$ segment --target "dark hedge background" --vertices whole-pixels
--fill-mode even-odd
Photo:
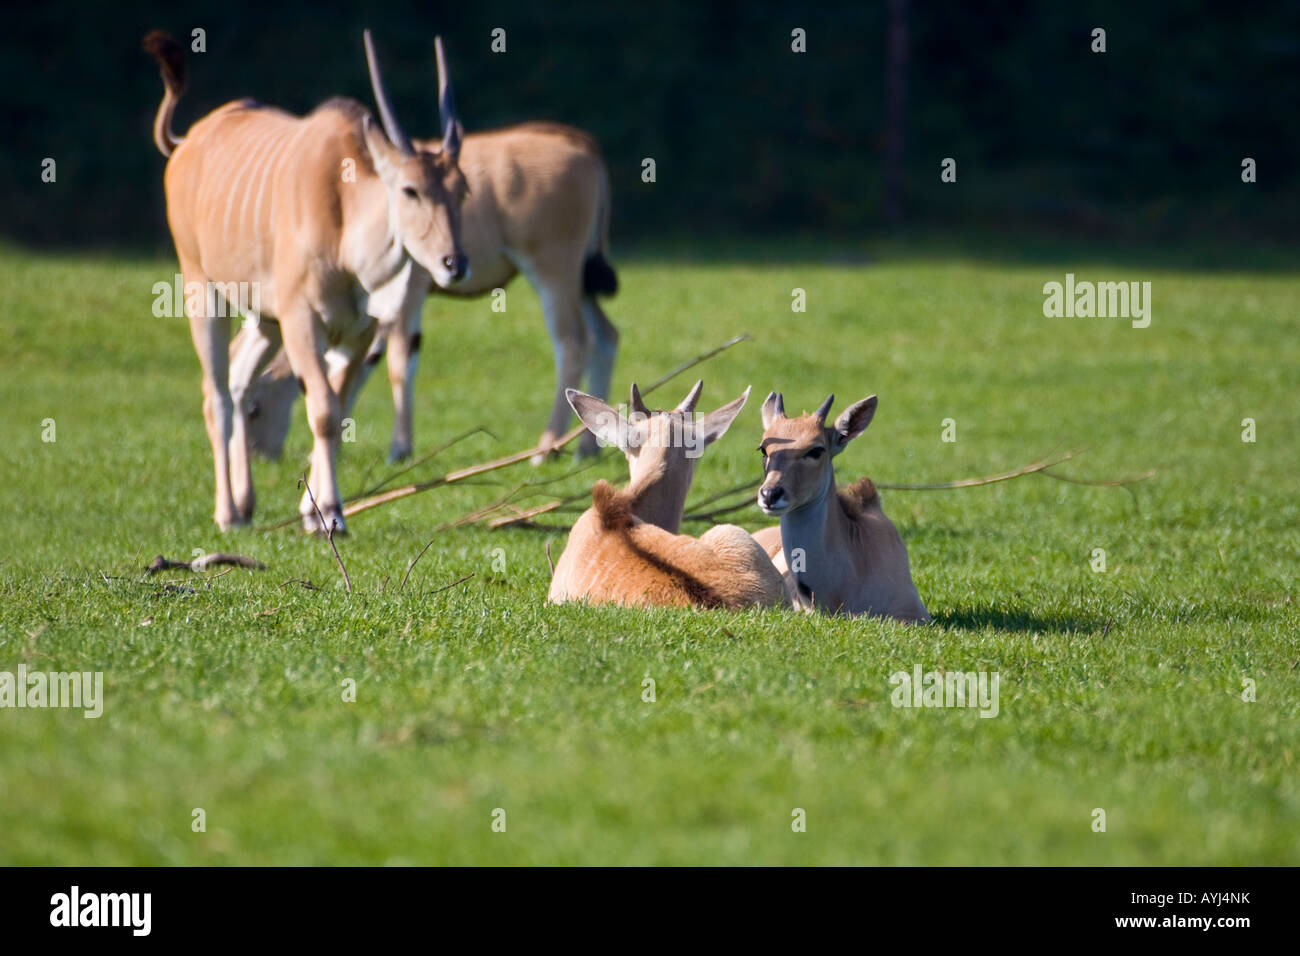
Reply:
[[[403,122],[414,135],[435,134],[434,33],[444,33],[464,122],[471,131],[528,119],[555,119],[583,127],[600,139],[613,174],[616,239],[718,235],[859,236],[901,225],[1010,228],[1105,238],[1296,238],[1300,87],[1300,3],[1003,2],[993,5],[886,0],[854,4],[763,1],[703,3],[383,2],[372,5],[228,0],[220,3],[34,4],[6,9],[0,83],[5,135],[0,172],[0,235],[29,244],[170,250],[162,208],[161,167],[149,130],[162,91],[157,71],[138,46],[147,28],[161,27],[186,40],[194,26],[207,30],[207,53],[190,56],[191,84],[177,115],[177,131],[228,99],[247,95],[302,113],[333,93],[370,101],[360,40],[362,26],[372,27]],[[900,221],[886,219],[888,35],[900,7],[907,31]],[[1239,164],[1246,155],[1258,160],[1258,183],[1242,185]],[[958,159],[958,184],[939,182],[940,160]],[[657,159],[658,184],[640,183],[641,158]],[[1107,54],[1089,52],[1092,27],[1107,28]],[[57,159],[58,184],[40,183],[41,159]],[[807,30],[808,53],[790,52],[792,28]],[[492,28],[507,29],[507,53],[490,52]]]

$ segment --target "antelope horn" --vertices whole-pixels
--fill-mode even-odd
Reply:
[[[677,407],[675,411],[688,414],[693,413],[699,400],[702,390],[703,382],[699,379],[686,397]]]
[[[458,154],[460,147],[460,133],[453,92],[448,75],[444,50],[441,36],[435,36],[435,45],[438,79],[439,101],[439,112],[443,135],[443,149],[454,155]]]
[[[630,395],[630,407],[632,411],[647,416],[651,414],[650,410],[645,405],[636,383],[632,383]]]
[[[815,413],[815,417],[821,422],[824,423],[826,417],[833,403],[835,397],[832,392],[825,400]]]
[[[373,91],[383,127],[388,138],[399,151],[406,155],[414,155],[414,148],[398,123],[384,85],[370,32],[367,28],[363,34],[366,55]]]
[[[764,403],[765,405],[769,401],[773,402],[774,418],[785,418],[786,416],[783,401],[783,393],[771,392]]]

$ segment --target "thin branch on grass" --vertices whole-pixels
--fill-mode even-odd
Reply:
[[[310,488],[306,473],[299,481],[299,486],[304,487],[324,529],[327,540],[333,553],[345,583],[345,589],[347,593],[351,593],[350,579],[339,552],[334,542],[334,525],[332,521],[327,522]]]
[[[525,520],[527,516],[517,508],[513,508],[511,503],[520,492],[547,485],[570,478],[585,471],[606,460],[603,452],[598,458],[560,476],[518,483],[506,494],[493,501],[435,529],[435,534],[453,528],[476,523],[485,520],[495,512],[512,507],[513,516],[494,519],[490,526],[494,528],[503,527],[509,524]],[[547,511],[579,500],[587,496],[590,492],[582,492],[558,500],[546,506]]]
[[[647,395],[689,369],[705,362],[726,350],[743,341],[751,341],[751,336],[747,333],[743,333],[728,340],[712,350],[697,356],[683,363],[671,371],[640,390],[643,396]]]
[[[558,500],[522,511],[515,514],[497,518],[488,522],[488,528],[494,530],[516,523],[529,521],[533,517],[559,509],[565,502]]]
[[[754,505],[753,494],[757,489],[760,483],[756,482],[752,486],[749,493],[745,496],[744,500],[726,507],[683,515],[682,521],[705,521],[714,522],[715,518],[734,513]]]
[[[175,561],[158,554],[144,570],[151,576],[160,572],[173,569],[202,572],[213,566],[228,565],[255,570],[265,570],[267,565],[253,558],[233,553],[218,552],[203,555],[190,561]]]
[[[555,569],[554,563],[551,556],[550,547],[550,541],[548,538],[544,549],[551,577],[553,578]]]
[[[493,437],[491,432],[481,426],[477,426],[454,437],[413,462],[390,474],[377,483],[370,486],[364,491],[345,499],[344,504],[374,495],[387,484],[414,468],[425,463],[447,449],[478,432],[482,432]],[[273,523],[267,526],[267,530],[277,530],[295,524],[300,518],[294,516]],[[345,518],[353,513],[351,509],[344,510]]]
[[[948,490],[983,486],[1035,474],[1076,484],[1116,487],[1127,487],[1155,476],[1154,468],[1137,476],[1123,478],[1094,480],[1074,478],[1055,473],[1050,469],[1083,453],[1083,448],[1059,453],[1053,452],[1025,466],[991,475],[946,482],[919,484],[876,482],[876,487],[881,489],[911,491]],[[755,481],[711,496],[697,503],[697,507],[744,492],[747,500],[708,511],[692,511],[683,516],[683,521],[712,521],[716,518],[742,510],[753,504],[751,497],[762,481]]]
[[[310,590],[319,590],[321,589],[309,580],[303,579],[289,579],[282,583],[278,589],[282,589],[290,584],[296,583],[300,585],[305,589]]]
[[[507,456],[449,473],[434,479],[397,488],[348,504],[343,511],[344,517],[351,517],[378,506],[438,487],[447,485],[529,460],[536,456],[561,450],[585,431],[585,425],[579,425],[547,446],[538,446]],[[747,333],[733,338],[713,349],[683,363],[642,390],[642,395],[647,395],[677,376],[743,341],[751,339]]]
[[[347,501],[357,500],[375,494],[397,478],[426,463],[447,449],[472,436],[481,432],[496,440],[495,436],[483,426],[476,426],[463,432],[406,465],[391,473],[376,483],[358,494],[348,497]]]
[[[460,584],[470,579],[475,576],[475,572],[472,572],[446,585],[436,588],[429,592],[431,594],[435,594],[447,590]]]
[[[399,587],[399,594],[403,591],[410,574],[415,565],[432,544],[434,539],[431,539],[410,562],[404,574]]]
[[[955,481],[926,484],[911,484],[876,482],[876,487],[881,489],[914,491],[931,490],[949,490],[961,488],[982,486],[1009,480],[1031,474],[1042,472],[1055,465],[1071,459],[1083,451],[1079,449],[1045,457],[1019,468],[984,477],[963,479]]]
[[[1046,469],[1042,473],[1047,477],[1069,483],[1088,486],[1111,487],[1128,487],[1154,477],[1157,473],[1157,469],[1150,469],[1140,475],[1116,479],[1085,479],[1061,475]]]

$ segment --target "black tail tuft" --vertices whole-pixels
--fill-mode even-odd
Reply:
[[[618,289],[618,281],[616,272],[601,253],[595,253],[587,258],[584,264],[582,281],[584,293],[590,295],[614,295]]]
[[[155,29],[149,32],[142,41],[143,49],[151,55],[160,65],[167,88],[177,95],[184,91],[186,84],[186,72],[184,48],[175,38],[163,31]]]

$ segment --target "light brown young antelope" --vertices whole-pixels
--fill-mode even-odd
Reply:
[[[375,334],[370,298],[385,295],[417,266],[446,288],[464,279],[468,267],[458,234],[459,209],[467,186],[457,163],[461,143],[449,83],[443,82],[444,137],[436,150],[416,149],[399,126],[388,101],[368,33],[364,42],[383,132],[359,102],[331,99],[303,118],[248,100],[230,102],[197,121],[183,139],[171,132],[172,117],[185,84],[183,47],[174,39],[156,30],[144,42],[161,67],[165,91],[155,122],[155,143],[168,161],[164,178],[168,217],[186,287],[204,291],[187,299],[186,310],[203,373],[204,415],[213,452],[216,483],[214,519],[222,529],[248,521],[255,507],[242,404],[231,395],[229,370],[230,310],[218,302],[218,289],[247,285],[257,289],[255,308],[247,308],[246,339],[237,357],[240,374],[250,380],[283,342],[289,364],[306,393],[307,413],[314,440],[309,481],[299,506],[306,531],[320,530],[316,504],[328,526],[344,530],[336,473],[342,402]]]
[[[765,477],[758,493],[758,505],[765,514],[780,517],[780,525],[762,530],[754,535],[782,573],[795,606],[835,614],[868,614],[917,623],[930,620],[912,580],[907,553],[898,531],[883,511],[879,494],[870,479],[864,478],[843,489],[836,488],[832,459],[868,427],[878,404],[874,395],[853,404],[828,427],[824,422],[834,399],[832,394],[814,414],[787,418],[781,394],[771,392],[761,409],[765,432],[759,447],[763,455]]]
[[[760,545],[740,527],[723,525],[712,528],[698,539],[677,533],[697,460],[708,445],[722,436],[743,407],[750,392],[699,419],[693,414],[703,384],[698,382],[685,400],[671,412],[647,410],[634,384],[628,418],[599,399],[570,389],[566,397],[581,420],[603,443],[616,445],[626,456],[632,477],[622,491],[601,480],[593,488],[593,504],[574,525],[553,577],[548,598],[553,603],[579,600],[594,604],[651,605],[738,608],[753,605],[776,607],[790,604],[780,575]]]
[[[371,297],[379,330],[344,402],[345,412],[385,351],[395,415],[390,460],[407,458],[413,447],[413,392],[421,340],[422,305],[429,291],[473,298],[504,287],[521,272],[538,294],[554,353],[557,379],[550,419],[538,445],[546,449],[567,429],[572,415],[564,393],[585,383],[589,393],[607,399],[619,336],[595,297],[617,291],[617,277],[607,260],[610,208],[608,174],[598,146],[587,133],[556,123],[533,122],[463,136],[458,163],[469,185],[460,220],[460,240],[472,266],[469,276],[451,288],[435,288],[427,273],[417,267],[400,277],[397,287]],[[232,382],[232,388],[248,395],[251,445],[258,451],[277,458],[284,439],[280,401],[292,403],[298,392],[279,384],[273,369],[256,381]],[[232,373],[247,374],[248,363],[235,360],[246,334],[241,332],[232,353]],[[580,441],[579,454],[595,452],[596,438],[588,432]],[[416,149],[433,149],[435,144],[415,140]],[[445,82],[445,66],[439,58],[440,83]]]

